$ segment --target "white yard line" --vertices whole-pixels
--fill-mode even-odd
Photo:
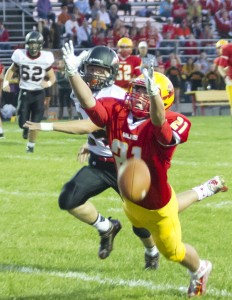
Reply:
[[[52,270],[47,270],[30,267],[25,266],[5,265],[0,265],[0,272],[7,272],[27,274],[52,276],[56,277],[76,279],[84,281],[89,281],[101,284],[117,286],[130,287],[139,287],[144,288],[150,290],[165,292],[168,290],[177,290],[182,293],[187,293],[187,287],[179,287],[172,285],[166,284],[162,285],[160,284],[155,286],[154,282],[142,280],[126,280],[122,278],[110,278],[98,276],[90,276],[86,273],[80,272],[64,272]],[[226,290],[220,290],[212,288],[208,288],[207,291],[207,295],[215,296],[220,297],[232,297],[232,293],[231,293]]]

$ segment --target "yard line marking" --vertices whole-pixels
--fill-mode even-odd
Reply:
[[[56,197],[56,199],[59,195],[60,191],[54,192],[48,192],[50,191],[42,192],[35,192],[37,191],[32,192],[28,192],[17,190],[14,191],[5,189],[0,189],[0,194],[10,195],[14,196],[22,195],[25,197],[30,197],[30,198],[34,196],[38,197],[45,197],[43,196],[50,197]],[[232,201],[228,200],[224,201],[218,202],[212,202],[208,203],[204,202],[202,203],[201,201],[201,206],[217,209],[222,209],[226,208],[228,210],[232,205]],[[99,201],[99,198],[106,200],[108,202],[116,202],[120,203],[121,200],[119,196],[110,196],[110,197],[103,195],[98,195],[90,199],[95,202]],[[122,208],[112,208],[112,207],[108,209],[109,213],[111,211],[117,212],[118,211],[122,211]]]
[[[101,284],[105,284],[117,286],[139,287],[144,288],[149,290],[160,291],[164,292],[168,290],[177,290],[182,293],[186,293],[187,289],[186,287],[178,287],[173,285],[167,284],[162,285],[162,284],[155,285],[152,281],[138,280],[127,280],[120,278],[102,278],[99,276],[89,276],[87,273],[71,271],[69,272],[65,272],[53,270],[49,270],[30,267],[25,266],[5,265],[0,265],[0,272],[7,272],[27,274],[44,275],[65,278],[77,279],[85,281],[90,281],[95,282]],[[208,288],[207,291],[207,295],[210,295],[220,297],[232,297],[232,293],[231,293],[226,290],[219,290],[215,288]]]

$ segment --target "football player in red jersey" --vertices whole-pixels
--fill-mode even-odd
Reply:
[[[42,120],[44,111],[45,89],[53,85],[56,79],[52,66],[54,59],[52,52],[42,50],[44,41],[42,34],[36,31],[30,31],[25,38],[25,49],[15,49],[11,58],[13,62],[5,74],[3,85],[3,90],[6,92],[10,92],[10,81],[16,72],[18,72],[20,79],[19,84],[20,90],[18,100],[18,106],[17,111],[19,127],[23,129],[23,126],[26,121],[30,119],[31,121],[38,122]],[[28,130],[24,128],[23,133],[23,138],[28,139],[26,150],[29,153],[34,151],[36,136],[36,131],[30,132],[28,137]]]
[[[199,296],[205,294],[207,280],[212,268],[211,262],[200,259],[195,249],[191,246],[182,242],[181,237],[181,228],[178,216],[178,203],[173,189],[168,182],[167,174],[176,145],[187,141],[191,123],[185,116],[171,111],[165,111],[163,99],[173,91],[160,89],[159,84],[155,82],[164,74],[149,72],[144,68],[144,75],[135,80],[127,97],[125,103],[114,98],[106,98],[96,101],[91,91],[73,66],[74,52],[72,43],[66,43],[62,50],[70,82],[75,93],[81,104],[93,122],[101,128],[105,127],[117,168],[127,159],[131,157],[142,158],[148,166],[151,174],[151,187],[146,197],[140,202],[136,204],[124,199],[123,206],[125,213],[135,228],[142,227],[149,230],[160,252],[169,260],[178,262],[189,270],[191,278],[188,293],[189,297]]]
[[[232,43],[227,43],[223,45],[222,45],[220,49],[220,58],[218,64],[218,70],[221,76],[224,78],[226,86],[226,90],[230,105],[231,116],[232,114]]]
[[[132,40],[126,37],[122,37],[117,43],[119,62],[119,69],[118,74],[116,78],[115,84],[127,90],[130,81],[141,74],[141,58],[135,55],[132,55],[133,48],[133,44]]]

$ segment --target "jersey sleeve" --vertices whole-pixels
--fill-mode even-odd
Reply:
[[[135,64],[134,73],[136,77],[140,75],[141,75],[141,69],[142,61],[140,57],[136,57],[135,55],[135,62],[134,62]]]
[[[107,123],[109,119],[109,116],[107,110],[104,106],[104,100],[101,99],[101,100],[96,101],[96,105],[93,107],[89,109],[84,109],[93,123],[97,125],[98,127],[102,127],[103,128]]]
[[[20,52],[21,54],[20,49],[16,49],[13,53],[11,57],[11,58],[14,63],[18,65],[19,64],[21,55],[20,56]]]
[[[185,116],[181,114],[174,112],[168,112],[166,115],[167,121],[169,124],[172,130],[173,134],[173,140],[174,144],[178,144],[186,142],[188,138],[191,126],[191,123],[189,119]]]

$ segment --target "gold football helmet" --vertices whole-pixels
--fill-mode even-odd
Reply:
[[[121,38],[117,43],[117,46],[119,55],[123,57],[124,58],[125,58],[130,55],[132,54],[133,48],[133,42],[130,38],[125,37]]]
[[[142,87],[146,89],[144,75],[140,75],[139,77],[130,82],[128,90],[125,97],[125,102],[132,111],[133,115],[138,118],[144,118],[149,116],[150,105],[150,101],[149,97],[147,93],[140,93],[142,92],[137,90]],[[153,75],[154,80],[160,91],[160,95],[163,101],[165,109],[166,110],[173,104],[174,100],[174,89],[173,85],[169,79],[163,74],[158,72],[154,72]],[[143,110],[137,108],[137,104],[138,100],[143,102]]]
[[[227,42],[229,41],[225,40],[222,39],[218,41],[215,46],[216,46],[217,50],[219,48],[221,48],[221,46],[226,45],[229,43]]]

